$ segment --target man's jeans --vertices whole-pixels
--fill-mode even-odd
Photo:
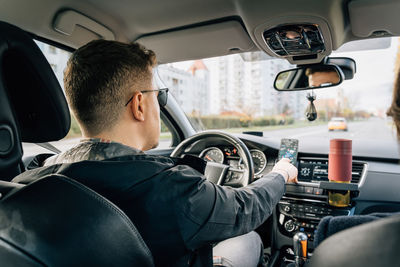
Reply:
[[[256,232],[252,231],[250,233],[232,238],[222,241],[216,245],[213,249],[214,262],[214,266],[239,267],[255,267],[262,263],[263,252],[263,248],[262,241],[260,237]]]

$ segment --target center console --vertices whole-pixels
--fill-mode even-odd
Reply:
[[[293,186],[295,185],[286,185],[286,193],[279,203],[277,211],[278,223],[278,229],[281,234],[291,238],[298,231],[303,232],[307,235],[308,240],[312,242],[319,222],[324,216],[330,216],[351,215],[351,207],[345,208],[335,208],[328,205],[328,201],[327,192],[323,189],[310,185],[305,186],[301,185]]]
[[[314,158],[300,158],[298,162],[298,168],[299,174],[298,176],[299,184],[286,184],[286,192],[278,204],[273,219],[273,249],[278,251],[279,256],[275,255],[275,262],[286,263],[294,260],[293,252],[293,237],[296,233],[303,232],[308,238],[308,248],[311,253],[314,248],[313,242],[315,238],[315,234],[320,220],[326,216],[345,216],[352,215],[354,208],[353,204],[346,207],[335,207],[329,205],[328,196],[328,189],[331,190],[336,187],[335,190],[339,191],[343,188],[352,192],[353,196],[357,194],[359,186],[364,182],[367,164],[359,161],[353,161],[352,172],[352,180],[351,184],[328,183],[328,159]],[[272,264],[271,266],[286,266],[282,265]],[[356,188],[357,190],[351,191],[351,188]]]

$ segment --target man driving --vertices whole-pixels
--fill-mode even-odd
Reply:
[[[60,173],[78,181],[104,196],[121,208],[136,226],[153,255],[156,266],[212,266],[212,254],[226,266],[255,266],[261,262],[262,254],[262,243],[260,237],[253,230],[262,224],[271,214],[275,206],[284,193],[285,182],[297,182],[297,170],[286,158],[279,161],[270,173],[244,188],[223,187],[209,182],[202,174],[202,160],[184,162],[184,160],[146,154],[145,151],[157,146],[160,132],[160,107],[167,103],[168,90],[164,88],[157,88],[153,82],[153,69],[156,64],[155,53],[136,43],[126,44],[114,41],[97,40],[89,43],[75,51],[69,60],[65,71],[64,84],[67,100],[81,128],[84,138],[79,144],[65,152],[48,158],[37,158],[30,166],[31,170],[24,173],[15,178],[14,182],[27,183],[32,181],[33,177],[39,178],[51,173]]]

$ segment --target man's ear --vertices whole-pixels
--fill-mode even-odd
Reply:
[[[139,121],[144,121],[144,103],[143,94],[140,92],[135,92],[133,97],[131,107],[131,111],[133,115],[134,118]]]

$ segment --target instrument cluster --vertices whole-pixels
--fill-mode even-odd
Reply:
[[[201,152],[199,156],[207,161],[220,163],[221,164],[226,164],[238,169],[242,169],[244,168],[241,157],[238,152],[237,148],[231,146],[215,147],[210,147],[205,149]],[[254,165],[254,171],[255,175],[258,175],[263,172],[263,171],[267,165],[267,158],[264,152],[260,150],[256,149],[251,149],[250,153],[252,157]]]

